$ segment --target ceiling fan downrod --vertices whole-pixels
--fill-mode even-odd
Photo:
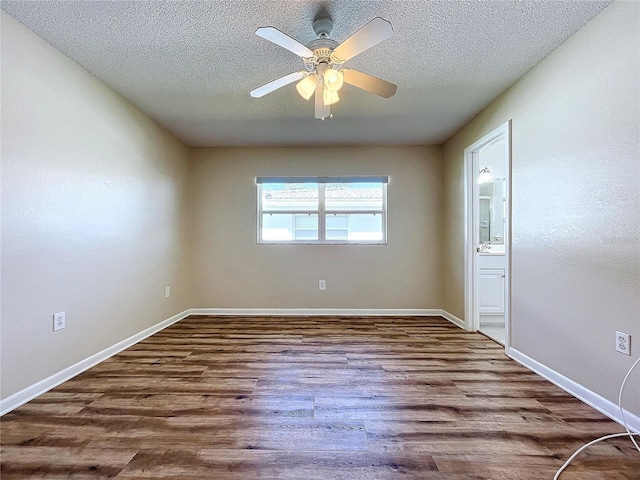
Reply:
[[[333,30],[333,22],[331,18],[326,17],[322,18],[319,18],[314,21],[312,26],[313,30],[316,35],[318,39],[323,38],[328,38]]]

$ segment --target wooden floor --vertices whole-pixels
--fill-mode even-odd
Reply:
[[[432,479],[551,480],[556,470],[576,448],[600,435],[623,431],[621,427],[506,357],[501,346],[478,334],[465,332],[438,318],[229,318],[191,317],[157,334],[4,416],[1,421],[1,480],[33,478],[204,479]],[[560,477],[564,480],[640,479],[640,457],[628,439],[616,439],[591,447]]]

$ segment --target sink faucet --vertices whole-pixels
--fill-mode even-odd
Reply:
[[[479,246],[478,248],[477,246],[477,252],[482,253],[490,252],[489,251],[491,246],[489,242],[481,242]]]

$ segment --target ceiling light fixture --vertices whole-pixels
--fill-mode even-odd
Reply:
[[[338,102],[339,100],[338,92],[332,90],[327,87],[325,87],[323,91],[323,99],[324,105],[332,105]]]
[[[343,74],[338,70],[332,69],[328,69],[324,72],[323,77],[324,83],[327,89],[331,91],[335,92],[339,91],[342,87],[344,82],[344,78]]]
[[[318,82],[318,78],[316,74],[311,74],[299,82],[296,86],[297,91],[305,100],[309,100],[314,93]]]
[[[258,98],[294,82],[298,93],[308,101],[315,93],[315,118],[323,120],[332,117],[329,107],[339,101],[338,91],[346,83],[384,98],[390,98],[396,93],[397,85],[356,70],[342,68],[344,63],[357,55],[389,38],[393,35],[393,28],[389,22],[381,18],[375,18],[341,44],[330,38],[334,22],[326,16],[314,20],[313,29],[318,37],[306,46],[273,27],[261,27],[256,30],[257,35],[292,52],[302,58],[305,70],[295,72],[268,83],[251,91],[250,96]]]

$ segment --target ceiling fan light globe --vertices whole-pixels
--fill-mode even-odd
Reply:
[[[332,105],[338,102],[339,100],[338,92],[327,89],[329,88],[324,88],[326,89],[323,89],[323,99],[324,105]]]
[[[343,85],[344,81],[344,77],[341,71],[333,69],[328,69],[324,72],[323,77],[325,86],[330,90],[336,92],[340,90]]]
[[[315,91],[317,83],[317,75],[311,75],[306,77],[296,84],[296,88],[298,92],[304,100],[309,100]]]

